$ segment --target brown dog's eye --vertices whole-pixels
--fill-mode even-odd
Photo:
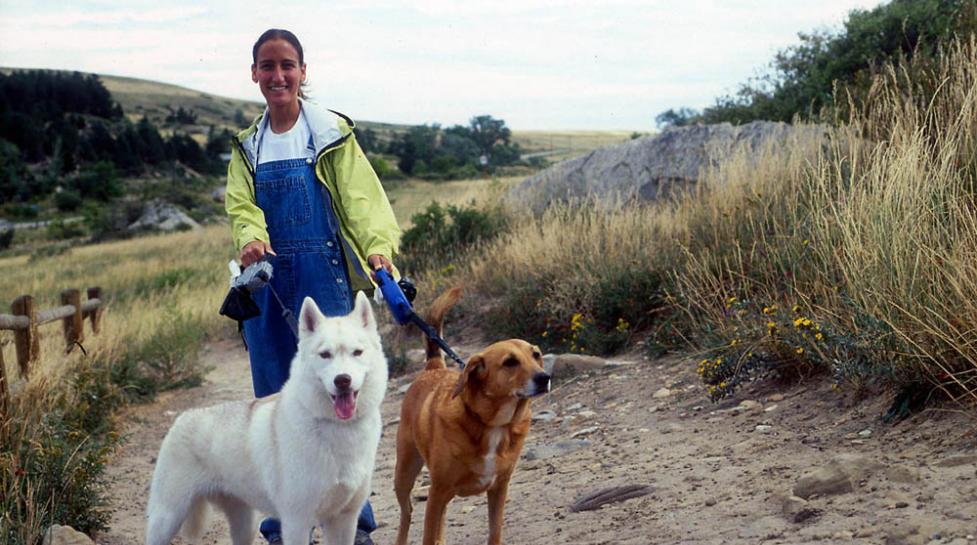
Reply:
[[[519,365],[519,361],[516,358],[512,357],[508,357],[510,358],[505,359],[503,363],[504,367],[515,367]]]
[[[328,359],[332,358],[332,355],[330,351],[326,350],[326,351],[321,352],[320,351],[319,356],[324,359]]]
[[[354,357],[358,357],[362,355],[363,354],[363,350],[361,349],[355,349],[352,354]]]

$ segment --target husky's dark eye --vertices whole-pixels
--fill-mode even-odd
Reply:
[[[519,365],[519,360],[513,357],[509,357],[503,361],[503,366],[508,367],[515,367]]]
[[[324,359],[328,359],[332,358],[332,355],[330,351],[326,350],[319,353],[319,356]]]
[[[363,354],[363,350],[361,349],[355,349],[352,354],[354,357],[358,357],[362,355]]]

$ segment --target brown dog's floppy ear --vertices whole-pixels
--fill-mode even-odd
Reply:
[[[471,357],[468,362],[451,393],[451,398],[457,397],[462,391],[465,386],[470,380],[473,372],[480,373],[485,365],[484,360],[480,354]]]

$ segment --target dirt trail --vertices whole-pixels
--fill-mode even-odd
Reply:
[[[950,411],[929,410],[892,427],[879,422],[885,399],[856,403],[817,380],[778,389],[772,384],[753,385],[721,404],[708,403],[694,374],[694,363],[675,358],[593,369],[557,378],[554,392],[534,402],[535,421],[523,457],[511,483],[504,535],[509,544],[730,544],[873,543],[882,544],[977,543],[977,454],[972,415]],[[114,512],[110,531],[97,537],[98,544],[116,545],[142,543],[146,496],[157,449],[174,417],[183,409],[251,396],[247,359],[239,344],[228,341],[209,346],[203,356],[213,368],[202,387],[162,395],[155,404],[133,408],[126,414],[126,442],[113,461],[109,473]],[[392,544],[399,515],[392,489],[396,421],[407,377],[391,380],[383,410],[385,426],[374,479],[373,505],[381,526],[373,536],[378,545]],[[472,545],[485,543],[487,521],[484,497],[458,498],[448,508],[446,542]],[[570,512],[569,505],[580,496],[609,486],[646,483],[653,493],[586,512]],[[229,544],[225,525],[217,519],[202,543]],[[806,501],[787,498],[797,484],[824,487]],[[416,499],[411,542],[420,543],[424,504]],[[801,481],[812,472],[824,478]]]

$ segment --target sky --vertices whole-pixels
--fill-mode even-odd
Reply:
[[[357,119],[392,123],[462,125],[475,115],[490,114],[517,130],[653,130],[655,116],[669,108],[709,106],[749,78],[764,73],[776,52],[799,42],[798,32],[839,30],[851,9],[873,9],[880,0],[521,0],[309,1],[99,0],[0,0],[0,66],[75,70],[161,81],[217,95],[257,101],[263,100],[250,75],[252,44],[263,31],[273,27],[291,29],[303,44],[312,99]]]

